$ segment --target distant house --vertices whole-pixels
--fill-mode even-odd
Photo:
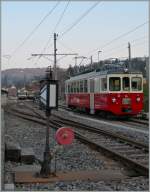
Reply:
[[[17,88],[14,86],[10,86],[12,87],[8,88],[8,96],[13,97],[17,97]]]
[[[40,90],[40,83],[37,81],[33,81],[28,85],[26,85],[26,90],[28,91],[39,92]]]

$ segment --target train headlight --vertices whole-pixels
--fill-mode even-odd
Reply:
[[[140,102],[141,98],[140,100],[140,97],[137,97],[136,100],[138,102]]]
[[[112,98],[112,103],[115,103],[116,102],[116,98]]]

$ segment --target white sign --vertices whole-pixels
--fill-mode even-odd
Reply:
[[[40,94],[40,99],[43,104],[46,105],[47,95],[47,85],[46,85],[41,89]]]
[[[40,94],[40,100],[46,107],[53,108],[57,108],[58,103],[57,99],[58,101],[58,92],[57,94],[58,89],[57,84],[54,82],[50,82],[50,84],[49,82],[47,86],[47,84],[41,89]]]
[[[56,84],[50,84],[50,88],[49,101],[49,107],[56,107]]]

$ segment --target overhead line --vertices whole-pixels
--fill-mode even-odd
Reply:
[[[61,15],[60,15],[59,19],[54,28],[52,33],[54,33],[61,21],[64,16],[65,13],[69,5],[70,1],[71,0],[69,0],[66,5]],[[44,53],[44,52],[48,46],[49,42],[50,44],[51,39],[49,38],[44,47],[42,51],[41,50],[41,54]],[[36,62],[37,63],[39,61],[40,57],[39,57]]]
[[[115,48],[115,50],[125,45],[127,45],[127,43],[123,43],[125,44],[121,44],[120,46],[114,47],[108,50],[106,50],[105,49],[104,54],[108,52],[114,51]],[[132,42],[133,42],[133,43],[139,40],[146,39],[148,37],[146,36],[142,36],[144,37],[134,39],[134,40],[129,41]]]
[[[55,5],[42,19],[39,24],[35,26],[35,27],[23,41],[13,52],[12,55],[14,55],[18,49],[20,49],[27,41],[34,33],[40,26],[45,20],[48,16],[52,14],[52,13],[58,5],[60,2],[58,1]]]
[[[134,43],[133,42],[132,47],[137,47],[135,46],[145,44],[146,38],[145,40],[139,43]],[[115,50],[110,53],[112,54],[107,54],[103,57],[106,57],[115,53],[116,52],[118,51],[116,50]],[[124,50],[128,48],[126,47],[124,47],[121,49],[119,50]]]
[[[54,29],[54,33],[56,29],[60,23],[69,5],[70,1],[71,0],[68,0],[68,1],[61,15],[60,16],[60,17]]]
[[[54,33],[55,32],[63,17],[67,9],[70,2],[70,0],[69,0],[66,5],[61,15],[60,16],[60,17],[57,23],[54,28],[52,33]],[[44,47],[43,52],[44,52],[48,45],[51,39],[49,38],[45,46]]]
[[[102,49],[107,46],[114,42],[115,41],[133,32],[147,24],[149,21],[147,21],[137,26],[131,30],[122,34],[119,36],[113,39],[105,44],[100,48],[97,48],[92,51],[88,52],[89,53],[87,54],[92,53],[98,50],[98,49]]]
[[[79,17],[67,30],[62,33],[63,34],[58,37],[59,40],[62,36],[63,36],[68,32],[75,26],[87,15],[88,15],[89,12],[97,6],[100,2],[99,0],[98,2],[97,2],[93,5],[91,5],[93,6],[89,8],[86,12],[82,14],[83,15]],[[44,48],[42,52],[43,53],[47,47],[50,41],[50,39],[49,39]],[[37,61],[38,63],[39,58]],[[69,4],[65,5],[68,7],[67,5]],[[63,14],[64,16],[64,13]]]
[[[101,1],[97,1],[99,2],[94,3],[94,5],[93,5],[84,13],[70,26],[67,30],[63,32],[61,36],[60,35],[59,39],[62,37],[71,30],[72,30],[72,28],[76,26],[87,14],[88,16],[88,13],[98,5]]]

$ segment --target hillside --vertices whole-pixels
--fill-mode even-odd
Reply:
[[[12,85],[14,85],[19,88],[20,87],[24,86],[23,85],[28,83],[32,81],[33,80],[38,80],[42,79],[45,75],[46,68],[18,68],[14,69],[10,69],[2,71],[1,72],[1,83],[2,87],[8,87]],[[65,69],[58,69],[58,77],[60,81],[64,81],[65,77]]]

